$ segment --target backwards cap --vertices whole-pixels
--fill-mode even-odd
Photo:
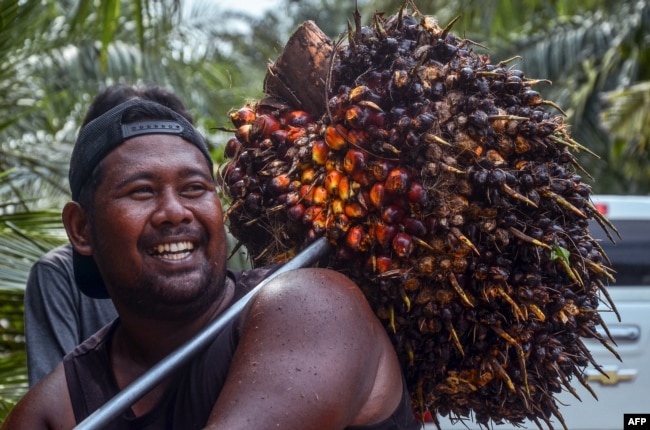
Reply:
[[[201,135],[186,118],[174,111],[158,103],[140,99],[133,99],[116,106],[88,123],[80,131],[71,156],[69,175],[69,182],[73,201],[78,201],[81,190],[100,161],[114,149],[127,140],[137,136],[151,134],[170,134],[177,135],[198,148],[204,156],[212,174],[213,164],[206,142]],[[89,297],[98,298],[108,298],[109,296],[93,258],[89,256],[84,256],[73,250],[73,265],[76,283],[79,289]],[[165,111],[174,120],[146,120],[123,123],[122,118],[125,112],[131,108],[138,107],[154,107],[159,110]]]

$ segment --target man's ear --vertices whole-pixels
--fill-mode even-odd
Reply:
[[[67,202],[63,209],[62,219],[68,238],[74,249],[80,254],[87,256],[92,256],[92,243],[90,237],[90,230],[87,212],[76,202]]]

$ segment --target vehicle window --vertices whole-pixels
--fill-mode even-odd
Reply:
[[[612,286],[650,286],[650,220],[621,220],[613,222],[621,235],[621,239],[615,238],[617,243],[613,244],[598,224],[590,226],[591,236],[599,240],[602,247],[611,261],[615,272],[616,283]]]

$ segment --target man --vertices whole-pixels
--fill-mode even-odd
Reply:
[[[71,160],[70,179],[73,200],[63,210],[64,224],[73,247],[75,276],[81,287],[108,291],[120,317],[65,357],[64,362],[27,393],[4,422],[3,429],[68,429],[75,425],[218,317],[251,285],[249,274],[234,275],[226,269],[226,239],[222,210],[214,183],[212,162],[204,140],[186,119],[157,103],[131,99],[89,122],[81,131]],[[200,428],[223,429],[416,429],[421,426],[414,420],[398,360],[386,333],[356,285],[342,274],[324,269],[298,269],[278,276],[260,291],[245,310],[202,353],[139,400],[108,428],[117,429]]]
[[[25,329],[29,386],[32,387],[58,364],[65,355],[117,316],[112,302],[105,293],[98,297],[93,297],[84,293],[78,288],[74,279],[71,244],[67,244],[49,251],[32,266],[26,286],[25,297]],[[176,111],[193,124],[193,117],[178,96],[166,89],[156,85],[134,86],[126,84],[115,84],[104,89],[94,100],[83,122],[82,127],[90,121],[111,108],[125,101],[136,98],[154,101]],[[239,259],[229,259],[229,266],[242,268],[246,266],[240,253]]]

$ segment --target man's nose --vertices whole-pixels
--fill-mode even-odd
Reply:
[[[166,223],[174,225],[190,222],[193,218],[193,214],[182,197],[172,190],[168,190],[159,196],[158,203],[155,212],[152,217],[152,223],[155,225],[160,225]]]

